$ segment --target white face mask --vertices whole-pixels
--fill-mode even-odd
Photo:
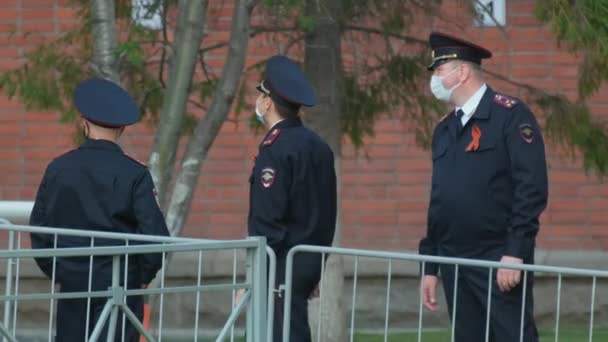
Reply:
[[[255,112],[257,120],[261,122],[263,124],[265,123],[265,119],[259,108],[259,101],[257,100],[256,99]]]
[[[449,89],[444,86],[443,80],[459,68],[461,66],[458,66],[451,71],[447,74],[443,76],[432,75],[430,83],[430,89],[433,94],[438,100],[445,101],[449,101],[454,90],[460,86],[463,82],[460,82],[451,88]]]

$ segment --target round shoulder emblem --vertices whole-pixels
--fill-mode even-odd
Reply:
[[[262,169],[261,174],[261,184],[262,184],[264,188],[269,188],[274,183],[275,175],[275,170],[270,167],[266,167]]]

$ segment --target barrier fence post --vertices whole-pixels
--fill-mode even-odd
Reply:
[[[13,263],[13,258],[8,258],[7,261],[6,277],[5,282],[5,294],[8,298],[12,293]],[[4,326],[3,328],[10,332],[10,323],[11,319],[10,315],[11,311],[11,300],[6,299],[4,303]],[[9,231],[8,238],[8,250],[12,250],[14,243],[14,231]],[[5,219],[0,219],[0,224],[6,224]],[[1,341],[5,341],[4,337]]]
[[[265,295],[267,290],[266,253],[266,239],[259,237],[249,239],[257,239],[257,248],[247,250],[247,270],[246,275],[247,283],[251,285],[251,305],[248,306],[247,319],[247,342],[266,342],[266,318],[267,312],[266,307],[267,301]]]

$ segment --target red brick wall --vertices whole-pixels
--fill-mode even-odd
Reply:
[[[350,246],[389,249],[414,248],[424,232],[430,179],[429,153],[416,147],[410,124],[394,119],[385,119],[377,124],[376,135],[357,156],[350,145],[345,145],[342,169],[342,197],[344,244]],[[458,1],[447,1],[441,19],[417,18],[420,22],[413,34],[426,38],[431,29],[441,29],[469,38],[493,50],[494,56],[485,66],[490,70],[506,76],[576,98],[576,59],[557,46],[550,32],[533,17],[534,0],[508,0],[506,37],[497,28],[475,28]],[[224,125],[204,166],[184,235],[217,238],[243,237],[246,230],[248,176],[251,166],[250,156],[255,153],[260,137],[251,132],[244,116]],[[542,248],[587,249],[602,249],[608,247],[607,213],[608,188],[596,179],[585,175],[580,162],[564,156],[549,144],[550,203],[542,218],[542,227],[539,243]],[[53,157],[71,148],[72,127],[58,124],[58,114],[28,111],[16,101],[11,101],[0,95],[0,164],[3,174],[0,178],[0,200],[32,200],[46,163]],[[36,44],[57,34],[74,22],[73,13],[65,0],[2,0],[0,4],[0,71],[20,64],[19,58]],[[123,141],[125,150],[142,160],[147,160],[153,133],[144,123],[127,131]],[[227,38],[230,21],[230,6],[217,1],[211,5],[208,44]],[[279,51],[282,44],[259,36],[250,43],[248,65]],[[590,104],[598,117],[608,116],[608,91],[605,87]],[[516,96],[522,95],[515,87],[489,79],[494,89]],[[208,57],[207,62],[219,72],[224,51]],[[345,59],[365,47],[345,43]],[[259,15],[254,20],[264,22]]]

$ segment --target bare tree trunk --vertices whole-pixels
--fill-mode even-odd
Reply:
[[[313,0],[308,0],[306,4],[306,14],[315,20],[315,29],[305,35],[305,57],[304,70],[314,86],[319,100],[318,105],[307,111],[305,117],[306,124],[326,140],[334,152],[338,187],[338,209],[340,205],[340,171],[342,134],[340,120],[342,109],[344,90],[341,48],[341,35],[340,24],[337,20],[342,14],[343,10],[342,1],[330,0],[321,1]],[[346,319],[343,301],[342,291],[344,283],[343,260],[341,256],[335,255],[329,255],[323,276],[323,302],[319,303],[318,299],[313,301],[309,313],[314,339],[326,342],[340,342],[347,341]],[[334,246],[340,245],[341,237],[341,229],[340,209],[338,215]],[[320,319],[321,325],[320,336],[316,336],[318,324]]]
[[[112,80],[119,83],[120,81],[115,53],[117,45],[117,32],[115,24],[115,6],[113,0],[91,0],[90,5],[92,20],[92,31],[94,39],[94,49],[93,62],[90,67],[94,73],[100,77]]]
[[[173,171],[186,106],[196,62],[196,58],[199,50],[205,25],[208,0],[180,0],[178,11],[176,40],[173,45],[169,80],[162,105],[160,119],[148,165],[158,193],[161,205],[164,209],[168,196],[166,196]]]
[[[228,115],[237,91],[245,65],[249,38],[251,12],[256,2],[251,0],[236,0],[234,6],[231,33],[229,44],[229,50],[220,81],[215,91],[210,107],[204,118],[199,121],[188,144],[182,164],[182,169],[177,179],[166,216],[167,224],[172,235],[176,236],[180,234],[189,211],[193,194],[197,184],[202,162],[206,159],[209,149]]]

